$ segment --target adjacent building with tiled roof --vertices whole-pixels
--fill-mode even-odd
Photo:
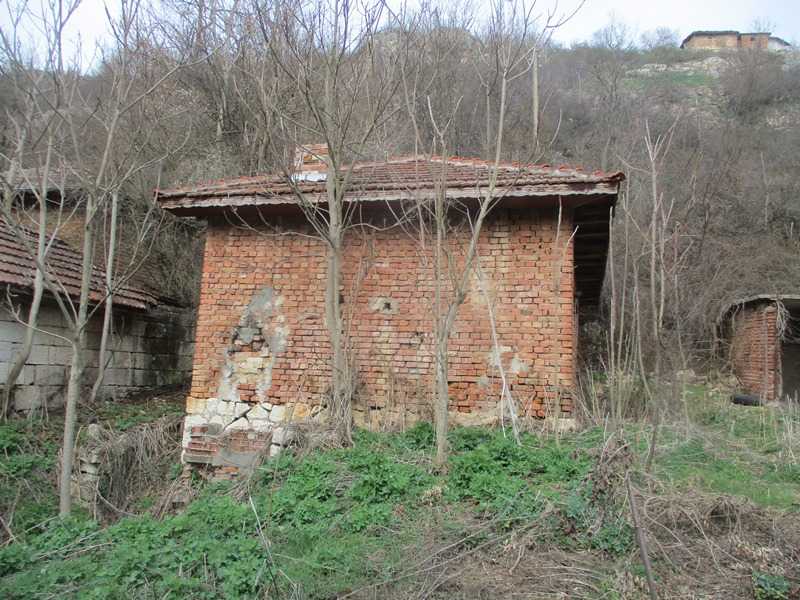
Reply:
[[[37,237],[35,232],[23,227],[12,228],[5,219],[0,218],[0,285],[11,286],[17,290],[31,292],[36,272],[35,254],[37,245]],[[75,301],[79,298],[82,278],[82,254],[59,238],[48,238],[48,249],[45,263],[49,277],[61,289]],[[113,298],[114,304],[130,309],[146,311],[158,305],[160,301],[152,292],[132,285],[121,284],[114,291]],[[93,265],[90,286],[90,300],[95,303],[102,303],[107,295],[104,271]]]
[[[449,347],[451,408],[457,420],[496,420],[501,390],[500,365],[523,414],[570,416],[576,380],[579,316],[597,305],[605,271],[610,216],[624,175],[566,167],[504,163],[495,172],[492,163],[478,159],[410,156],[355,163],[341,170],[346,211],[351,216],[344,242],[341,296],[347,319],[347,333],[357,380],[356,421],[364,426],[399,426],[430,417],[434,371],[432,306],[434,283],[430,238],[420,238],[419,215],[425,213],[436,194],[445,194],[452,208],[453,233],[448,238],[448,260],[457,262],[463,254],[469,227],[467,217],[494,182],[493,206],[478,242],[479,265],[457,317]],[[304,146],[289,173],[243,177],[156,191],[157,200],[163,208],[179,215],[207,218],[208,223],[197,325],[195,360],[184,435],[184,460],[234,470],[271,444],[275,452],[287,439],[286,421],[304,418],[324,406],[330,379],[330,349],[325,324],[326,246],[308,223],[309,210],[327,210],[325,146]],[[494,345],[490,306],[498,340]]]
[[[140,285],[123,273],[113,291],[114,313],[107,366],[101,398],[119,398],[128,394],[184,381],[190,372],[193,335],[191,316],[148,286]],[[62,227],[49,233],[44,265],[50,285],[46,288],[30,355],[14,387],[12,409],[25,412],[58,408],[63,402],[72,354],[69,340],[75,334],[57,301],[56,295],[68,310],[76,309],[80,295],[82,275],[82,213],[67,211],[68,215],[50,215]],[[24,226],[0,219],[0,377],[2,384],[7,385],[6,377],[22,346],[37,267],[35,258],[38,242],[36,233]],[[88,390],[98,373],[100,339],[104,307],[108,294],[103,260],[93,265],[90,282],[91,319],[87,331],[87,369],[83,380]],[[39,215],[34,206],[21,206],[15,213],[26,223],[34,221]],[[67,241],[56,236],[62,229],[76,239]],[[67,188],[48,189],[51,198]],[[31,191],[22,185],[18,191],[23,196]]]

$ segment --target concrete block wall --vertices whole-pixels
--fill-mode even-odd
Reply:
[[[159,386],[187,382],[191,374],[194,340],[193,314],[183,311],[160,309],[145,314],[117,309],[114,320],[114,334],[111,340],[112,355],[105,374],[101,397],[118,399],[132,393]],[[40,330],[34,334],[34,344],[27,362],[17,382],[14,394],[14,409],[23,412],[41,408],[46,403],[48,407],[57,407],[63,404],[72,352],[68,341],[69,331],[57,306],[53,303],[43,302],[39,317]],[[17,321],[6,307],[0,309],[0,381],[5,382],[11,364],[25,337],[25,327]],[[84,385],[90,387],[97,376],[102,320],[102,314],[98,314],[90,322],[87,338],[87,364]],[[27,305],[22,301],[20,314],[26,315]]]
[[[324,400],[330,380],[330,350],[325,322],[326,247],[309,235],[277,235],[232,226],[222,221],[209,223],[205,251],[191,393],[188,402],[183,446],[203,464],[225,465],[212,457],[198,455],[221,452],[220,441],[233,430],[275,432],[285,413],[296,419],[312,414]],[[486,225],[478,246],[484,282],[473,277],[450,339],[450,392],[452,409],[460,414],[496,414],[502,387],[498,365],[503,365],[511,392],[529,415],[570,414],[575,381],[576,335],[571,217],[567,214],[559,222],[556,209],[497,210]],[[375,423],[372,418],[414,420],[430,417],[434,374],[432,261],[406,230],[394,229],[354,233],[345,240],[342,294],[359,387],[355,421]],[[494,350],[487,304],[493,304],[500,352]],[[452,257],[462,254],[466,239],[453,238]],[[284,229],[308,234],[300,224],[287,223]]]

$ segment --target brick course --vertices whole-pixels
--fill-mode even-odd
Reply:
[[[203,414],[206,399],[219,397],[245,403],[267,402],[271,405],[316,404],[322,400],[330,379],[330,351],[324,317],[326,249],[300,222],[284,224],[284,230],[299,233],[279,235],[231,225],[223,221],[212,221],[208,227],[196,335],[194,369],[188,413]],[[570,215],[562,216],[559,230],[556,210],[506,210],[495,211],[480,237],[479,252],[486,294],[475,276],[450,338],[450,379],[451,409],[464,413],[495,411],[501,390],[485,295],[494,303],[500,355],[512,393],[528,414],[544,417],[547,411],[572,412],[571,391],[575,381],[576,326]],[[430,253],[399,226],[385,231],[366,230],[349,234],[345,243],[342,295],[360,387],[358,412],[374,413],[397,406],[422,418],[430,414],[434,367],[432,331],[433,274]],[[255,328],[247,327],[247,341],[239,335],[248,306],[265,288],[271,292],[269,312]],[[452,246],[455,256],[464,246],[464,239],[455,239]]]

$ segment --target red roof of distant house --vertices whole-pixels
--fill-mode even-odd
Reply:
[[[36,264],[32,254],[35,250],[37,242],[37,235],[26,228],[20,228],[18,234],[4,219],[0,219],[0,284],[8,285],[27,290],[32,290],[36,268]],[[45,262],[50,275],[74,300],[80,296],[82,264],[82,254],[56,237],[52,243]],[[146,310],[158,304],[158,299],[151,293],[131,285],[120,285],[114,293],[114,304],[134,309]],[[93,267],[90,292],[90,299],[94,302],[101,302],[106,297],[104,272],[97,267]],[[20,239],[21,235],[27,238],[27,245]]]
[[[387,161],[359,162],[351,165],[345,201],[381,201],[410,199],[431,195],[440,182],[445,182],[448,196],[456,198],[480,197],[487,187],[493,162],[479,159],[456,157],[431,157],[412,156],[391,158]],[[195,209],[291,204],[297,204],[297,191],[312,201],[324,202],[326,185],[324,166],[314,172],[307,163],[289,179],[284,175],[265,175],[233,178],[156,191],[156,197],[163,208],[188,215]],[[498,195],[519,197],[584,194],[616,194],[624,176],[621,172],[584,171],[579,168],[504,162],[499,165],[497,176]]]

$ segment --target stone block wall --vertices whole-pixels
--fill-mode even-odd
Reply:
[[[330,380],[330,350],[325,322],[326,247],[299,223],[283,223],[284,230],[300,233],[278,235],[211,221],[208,227],[196,335],[195,360],[184,435],[185,459],[192,460],[191,444],[218,453],[223,436],[235,429],[272,433],[271,443],[277,449],[284,434],[278,424],[312,415],[323,404]],[[450,392],[452,409],[462,414],[496,414],[502,386],[498,366],[502,364],[512,393],[527,413],[537,416],[571,413],[575,378],[576,328],[571,220],[567,213],[559,222],[556,210],[498,210],[486,225],[478,245],[482,278],[473,276],[467,297],[459,312],[450,341]],[[410,232],[397,227],[388,230],[351,232],[347,238],[341,294],[359,389],[354,414],[358,423],[410,422],[430,417],[434,370],[433,339],[433,270],[430,245],[424,250]],[[489,307],[493,307],[498,339],[498,352],[493,345]],[[465,239],[452,240],[452,256],[462,255]]]
[[[774,303],[749,304],[740,308],[733,318],[733,327],[731,341],[731,355],[734,371],[743,389],[748,393],[758,396],[767,402],[780,398],[782,381],[781,368],[781,341],[778,320],[778,309]]]
[[[194,341],[193,315],[185,311],[161,309],[146,314],[118,309],[115,314],[111,345],[112,355],[105,374],[101,397],[118,399],[132,393],[164,385],[179,384],[188,381],[191,371]],[[14,394],[14,409],[24,413],[44,406],[57,407],[63,404],[71,358],[71,349],[66,338],[70,333],[56,304],[43,302],[39,318],[40,330],[35,333],[33,347],[27,363],[18,379]],[[0,381],[5,382],[11,364],[25,336],[25,329],[6,308],[0,308]],[[97,314],[89,326],[87,340],[87,366],[84,383],[89,388],[97,376],[102,320],[102,314]],[[23,301],[21,305],[23,316],[28,308]]]

